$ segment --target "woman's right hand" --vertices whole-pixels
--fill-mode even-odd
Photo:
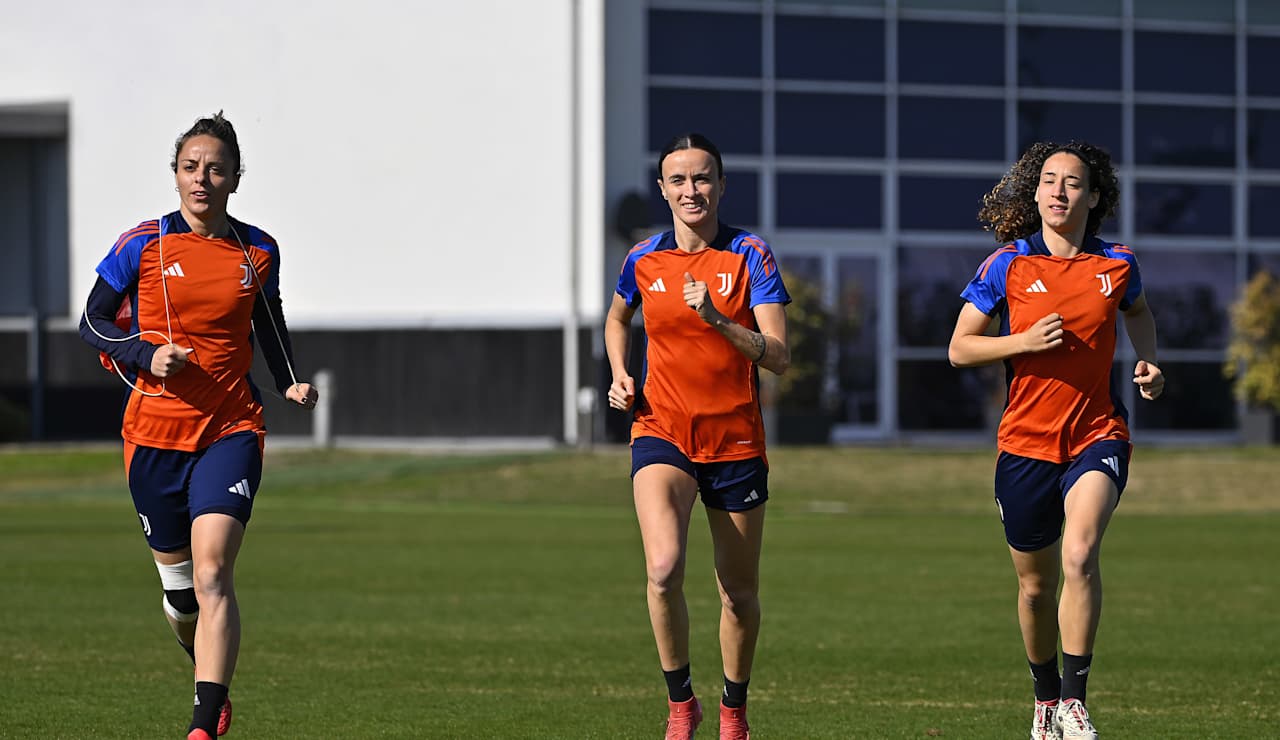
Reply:
[[[1059,313],[1050,313],[1039,320],[1023,334],[1024,344],[1024,353],[1036,353],[1052,349],[1061,345],[1064,341],[1063,318]]]
[[[160,378],[166,378],[175,375],[185,367],[190,350],[171,343],[158,347],[152,358],[150,371],[153,376]]]
[[[608,391],[608,400],[611,408],[623,411],[630,409],[635,399],[635,381],[630,375],[624,375],[614,379]]]

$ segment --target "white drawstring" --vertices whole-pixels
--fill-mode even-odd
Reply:
[[[105,341],[112,342],[122,342],[131,341],[147,334],[152,334],[162,337],[166,344],[172,344],[172,331],[167,288],[167,278],[164,268],[163,245],[163,216],[159,220],[158,248],[162,289],[164,300],[166,325],[169,335],[153,330],[141,330],[137,333],[121,338],[108,337],[101,334],[93,325],[87,314],[87,302],[84,314],[85,322],[96,336]],[[286,347],[266,298],[263,286],[245,245],[228,219],[228,228],[235,237],[245,257],[246,261],[271,322],[272,327],[294,386],[299,385]],[[161,397],[167,390],[165,381],[161,378],[161,391],[156,393],[149,393],[133,383],[125,375],[114,358],[109,358],[115,371],[124,383],[143,395],[151,397]]]

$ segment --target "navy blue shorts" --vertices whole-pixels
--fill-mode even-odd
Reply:
[[[643,467],[654,464],[666,464],[679,468],[695,479],[704,505],[709,508],[728,511],[747,511],[764,503],[768,498],[768,469],[763,457],[712,463],[694,463],[672,443],[656,437],[639,437],[632,442],[632,478]]]
[[[1029,552],[1053,545],[1060,537],[1065,517],[1064,502],[1066,494],[1084,473],[1095,470],[1103,472],[1113,480],[1119,492],[1123,492],[1127,482],[1132,445],[1126,440],[1103,440],[1088,446],[1074,461],[1054,463],[1001,452],[997,462],[995,480],[995,497],[1009,546],[1020,551]]]
[[[178,551],[190,545],[191,522],[201,514],[220,513],[232,516],[244,524],[248,523],[261,478],[262,466],[261,437],[254,431],[231,434],[216,441],[204,449],[193,452],[163,449],[125,444],[126,468],[131,495],[147,541],[152,549],[163,552]]]

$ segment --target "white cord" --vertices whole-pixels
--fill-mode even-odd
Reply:
[[[120,338],[107,337],[99,332],[87,315],[87,300],[83,315],[86,324],[96,336],[105,341],[112,342],[122,342],[131,341],[147,334],[154,334],[164,339],[166,344],[172,344],[172,333],[166,277],[164,272],[163,249],[163,216],[158,220],[159,228],[158,244],[162,286],[163,291],[166,322],[166,327],[169,331],[169,335],[153,330],[141,330],[137,333],[126,337]],[[149,393],[133,383],[122,371],[116,360],[108,355],[113,368],[124,383],[142,395],[152,397],[162,397],[167,389],[165,380],[161,378],[161,390],[156,393]]]
[[[131,341],[147,334],[153,334],[163,338],[166,344],[172,344],[172,332],[166,274],[164,270],[163,243],[163,216],[159,220],[158,248],[160,271],[164,301],[167,335],[158,331],[144,330],[126,337],[120,338],[107,337],[98,332],[87,315],[87,302],[84,314],[85,322],[94,334],[104,341],[113,342],[122,342]],[[258,294],[262,297],[264,308],[267,312],[275,335],[294,386],[299,384],[286,347],[266,298],[265,291],[252,260],[242,240],[228,218],[228,228],[235,237],[245,257],[248,268],[258,288]],[[167,390],[165,381],[161,378],[161,390],[157,393],[150,393],[137,386],[126,377],[115,360],[109,357],[113,367],[124,383],[143,395],[153,397],[161,397]]]
[[[269,319],[294,386],[299,384],[282,337],[266,296],[265,291],[246,247],[228,218],[228,227],[236,239],[244,255],[249,269],[258,288],[259,296],[262,297],[264,309],[267,311]]]

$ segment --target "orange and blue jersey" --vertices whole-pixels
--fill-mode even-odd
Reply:
[[[1064,342],[1058,347],[1042,352],[1017,355],[1006,361],[1008,399],[998,432],[998,449],[1015,455],[1058,463],[1071,461],[1092,443],[1106,439],[1129,440],[1127,414],[1112,375],[1117,338],[1117,313],[1128,309],[1143,293],[1137,258],[1129,247],[1091,238],[1082,252],[1070,258],[1053,256],[1039,233],[1001,247],[985,260],[961,295],[986,315],[1001,317],[1000,335],[1023,333],[1047,314],[1058,313],[1063,317]]]
[[[253,357],[252,340],[253,318],[267,316],[267,305],[283,340],[279,343],[268,327],[264,346],[279,388],[288,385],[277,368],[285,367],[281,359],[291,354],[279,303],[279,253],[275,240],[258,227],[228,219],[233,232],[222,238],[207,238],[194,233],[178,211],[157,219],[147,220],[122,235],[96,269],[100,279],[80,331],[84,339],[127,366],[134,384],[148,395],[131,389],[125,407],[121,434],[128,443],[148,447],[187,451],[203,449],[216,440],[238,432],[251,431],[261,434],[265,431],[260,397],[249,376]],[[163,334],[174,344],[190,350],[185,368],[163,380],[149,373],[151,355],[164,341]],[[126,342],[107,342],[95,335],[122,337],[127,334],[111,325],[117,305],[103,306],[99,293],[118,301],[127,300],[131,314],[129,333],[154,332]],[[84,326],[92,320],[94,332]]]
[[[627,256],[615,290],[630,307],[642,310],[645,337],[644,364],[631,437],[654,436],[674,444],[692,462],[703,463],[764,457],[765,445],[756,366],[684,302],[683,291],[686,273],[707,284],[710,298],[722,315],[754,331],[759,331],[752,309],[761,304],[791,302],[771,249],[763,239],[751,233],[721,224],[713,244],[693,254],[678,248],[672,231],[664,232],[638,243]]]

